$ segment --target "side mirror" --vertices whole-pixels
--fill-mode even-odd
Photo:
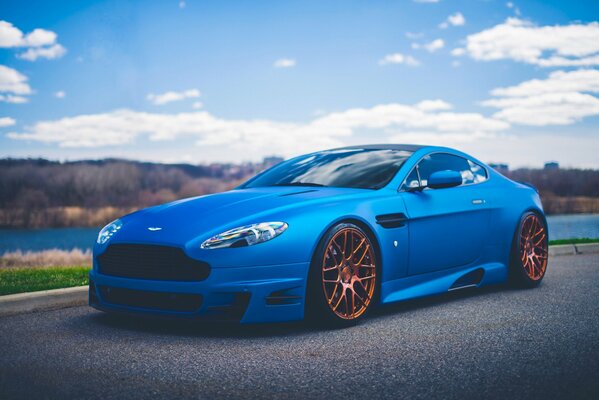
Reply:
[[[434,189],[448,188],[458,186],[462,184],[462,177],[460,173],[456,171],[450,170],[444,170],[435,172],[430,175],[428,180],[427,187]]]

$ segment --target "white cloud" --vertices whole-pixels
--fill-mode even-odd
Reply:
[[[599,65],[599,22],[593,22],[586,24],[576,23],[568,25],[544,26],[536,26],[526,21],[516,18],[508,18],[505,22],[483,31],[467,36],[465,50],[469,56],[476,60],[487,61],[509,59],[520,62],[546,67],[573,66],[588,66]]]
[[[455,49],[451,50],[451,55],[456,56],[461,56],[465,54],[466,52],[467,51],[463,48],[453,48]]]
[[[19,58],[31,61],[35,61],[39,58],[44,58],[53,59],[61,57],[66,53],[66,49],[61,45],[56,43],[57,37],[56,33],[51,31],[38,28],[25,35],[22,31],[9,22],[5,21],[0,21],[0,48],[28,48],[28,50],[18,55]]]
[[[444,46],[444,41],[441,39],[436,39],[428,43],[423,46],[427,51],[431,52],[431,53],[443,48]]]
[[[21,47],[39,47],[48,45],[52,45],[56,42],[57,36],[54,32],[38,28],[33,30],[33,31],[25,36],[21,45]]]
[[[0,47],[4,48],[20,46],[23,41],[23,33],[19,29],[15,27],[10,23],[6,21],[0,21]]]
[[[425,100],[420,102],[415,105],[415,107],[423,111],[433,111],[448,110],[453,108],[451,104],[440,99],[434,100]]]
[[[199,101],[197,101],[192,104],[192,108],[198,110],[198,109],[202,109],[203,107],[203,103]]]
[[[501,109],[493,116],[511,123],[540,126],[553,125],[565,125],[574,123],[586,117],[599,115],[599,99],[589,93],[599,93],[599,70],[578,70],[569,72],[563,71],[556,71],[550,74],[546,80],[535,79],[523,82],[515,86],[495,89],[490,93],[497,98],[484,101],[482,105]]]
[[[155,105],[163,105],[171,102],[184,100],[184,99],[200,97],[201,94],[199,90],[195,89],[190,89],[185,91],[180,92],[170,91],[160,94],[155,94],[151,93],[147,95],[146,99]]]
[[[11,95],[6,95],[0,94],[0,102],[5,102],[9,103],[18,104],[27,103],[28,101],[27,97]]]
[[[418,49],[422,48],[432,53],[444,47],[445,43],[442,39],[436,39],[428,43],[423,44],[413,43],[411,45],[412,49]]]
[[[276,68],[291,68],[296,66],[296,60],[287,58],[283,58],[275,61],[273,65]]]
[[[419,32],[406,32],[405,34],[406,38],[411,39],[418,39],[423,37],[424,35],[423,33]]]
[[[535,79],[523,82],[518,85],[510,87],[494,89],[491,94],[495,96],[505,96],[509,97],[528,96],[550,93],[587,92],[599,93],[599,70],[591,69],[583,69],[568,72],[564,71],[556,71],[549,74],[549,79]]]
[[[461,26],[465,25],[466,21],[466,20],[462,13],[458,12],[455,13],[450,15],[449,15],[446,20],[439,25],[440,29],[445,29],[449,27],[450,26]]]
[[[12,118],[8,117],[0,117],[0,128],[15,125],[16,121]]]
[[[318,149],[363,142],[366,134],[369,141],[391,142],[398,132],[410,132],[415,135],[438,135],[439,140],[445,137],[458,137],[470,135],[490,137],[508,128],[508,123],[474,113],[447,112],[451,105],[441,100],[426,100],[414,105],[407,105],[395,103],[378,105],[370,108],[354,108],[321,116],[304,123],[264,120],[235,120],[219,118],[205,111],[174,114],[150,113],[122,110],[101,114],[83,115],[48,121],[42,121],[27,127],[22,131],[8,133],[9,138],[17,140],[29,140],[73,148],[94,148],[110,146],[121,146],[145,139],[167,143],[181,143],[185,140],[194,142],[203,149],[212,146],[227,146],[227,152],[238,157],[258,159],[267,154],[279,154],[287,156]]]
[[[39,58],[54,59],[59,58],[66,54],[66,50],[61,44],[57,44],[48,47],[30,48],[24,52],[17,55],[18,58],[23,59],[30,61],[35,61]]]
[[[507,8],[512,9],[513,9],[515,15],[519,16],[521,13],[519,8],[515,6],[513,2],[507,2],[506,5]]]
[[[56,93],[54,94],[56,98],[61,99],[65,98],[66,94],[64,91],[56,91],[58,92],[54,92]]]
[[[8,101],[6,96],[14,95],[18,98],[32,93],[31,89],[27,82],[28,78],[16,70],[0,64],[0,94],[4,94],[5,98],[4,101]],[[20,102],[18,101],[10,101],[13,102]]]
[[[400,53],[387,54],[383,59],[379,60],[379,65],[399,64],[403,64],[414,67],[420,65],[420,62],[411,56],[409,55],[404,55]]]

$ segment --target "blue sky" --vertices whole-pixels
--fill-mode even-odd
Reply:
[[[244,161],[274,154],[289,156],[317,149],[360,143],[409,142],[455,146],[486,161],[507,162],[514,166],[540,166],[546,160],[559,160],[563,165],[599,168],[599,3],[595,1],[263,1],[172,1],[123,1],[3,2],[0,6],[0,108],[0,157],[40,156],[55,159],[115,157],[172,162]]]

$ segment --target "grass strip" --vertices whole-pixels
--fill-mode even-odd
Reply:
[[[74,266],[72,267],[23,268],[12,268],[0,269],[0,295],[4,295],[54,289],[88,285],[88,275],[90,268],[83,266]]]

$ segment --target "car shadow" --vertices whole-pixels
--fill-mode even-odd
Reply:
[[[233,338],[272,337],[300,335],[310,331],[313,327],[302,321],[278,323],[267,323],[242,325],[238,323],[207,321],[200,321],[171,318],[161,318],[133,315],[104,313],[99,311],[85,317],[90,319],[90,322],[108,328],[154,334],[163,334],[177,336],[198,337]]]
[[[304,321],[292,322],[251,324],[245,325],[236,323],[210,322],[171,318],[162,318],[125,314],[112,314],[96,311],[79,317],[87,319],[88,323],[101,326],[105,328],[151,334],[161,334],[190,337],[243,338],[298,336],[326,331],[334,331],[340,329],[352,329],[373,321],[379,321],[418,311],[423,309],[447,305],[448,303],[475,299],[480,296],[486,296],[495,293],[523,290],[527,289],[513,289],[506,285],[500,285],[481,288],[464,289],[434,296],[410,300],[377,307],[365,320],[355,326],[347,328],[331,327],[325,327]]]

